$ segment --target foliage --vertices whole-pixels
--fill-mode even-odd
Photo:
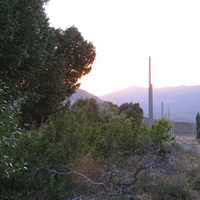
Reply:
[[[10,151],[6,148],[2,146],[2,152],[13,160],[9,162],[15,167],[6,166],[10,169],[15,169],[15,173],[10,173],[9,179],[6,175],[1,174],[1,181],[3,184],[0,188],[3,199],[56,199],[61,200],[67,198],[71,199],[77,196],[93,194],[99,194],[99,198],[103,198],[100,193],[105,188],[104,194],[110,191],[117,194],[123,199],[128,194],[139,198],[139,190],[141,195],[141,200],[146,195],[153,198],[166,197],[166,193],[175,199],[180,197],[185,198],[189,198],[193,196],[189,190],[192,186],[193,179],[184,179],[184,188],[175,185],[178,193],[174,192],[173,185],[180,182],[182,174],[177,173],[178,177],[174,176],[176,171],[180,169],[181,164],[175,156],[179,155],[176,150],[174,155],[169,154],[157,155],[157,151],[160,147],[164,148],[166,152],[173,152],[176,145],[173,145],[173,139],[168,133],[170,126],[168,121],[163,119],[148,129],[143,123],[139,126],[133,124],[132,118],[128,118],[126,114],[119,114],[118,109],[114,104],[106,104],[105,108],[97,103],[95,99],[80,99],[70,107],[66,107],[50,117],[47,122],[38,129],[32,130],[17,136],[17,142],[15,147],[15,151]],[[190,172],[193,178],[197,174],[195,165]],[[167,173],[173,174],[174,177],[169,182]],[[198,188],[199,180],[195,178],[194,187]],[[2,166],[7,161],[1,160]],[[12,131],[10,129],[4,134],[8,134]],[[123,193],[118,193],[119,190],[123,190]],[[2,100],[1,106],[5,106]],[[10,119],[5,119],[7,123]],[[135,173],[140,175],[136,177]]]
[[[29,78],[34,75],[34,69],[40,66],[44,61],[46,56],[46,52],[45,50],[48,38],[47,36],[48,30],[48,20],[44,14],[44,10],[42,6],[45,1],[44,0],[28,1],[29,0],[10,1],[2,0],[0,3],[0,22],[1,26],[0,35],[0,49],[1,61],[0,70],[3,81],[12,86],[16,85],[21,88],[25,89],[30,84],[32,84]]]
[[[71,107],[72,110],[80,112],[80,114],[84,115],[84,121],[85,119],[88,123],[95,122],[96,122],[100,120],[100,115],[99,117],[100,110],[99,105],[95,99],[93,98],[88,99],[90,98],[88,98],[84,99],[80,98],[82,99],[78,99]]]
[[[108,123],[111,117],[115,116],[118,112],[118,107],[117,105],[110,102],[104,101],[103,103],[99,105],[99,112],[100,110],[99,115],[101,116],[99,116],[102,123],[105,122],[107,122]]]
[[[96,55],[95,48],[91,42],[86,41],[76,27],[72,26],[64,31],[60,29],[56,30],[55,30],[57,34],[57,38],[56,47],[52,53],[54,58],[61,58],[63,62],[64,77],[64,84],[65,84],[69,87],[68,90],[68,95],[72,94],[71,93],[70,90],[74,91],[74,90],[81,84],[77,83],[78,79],[87,74],[91,71],[92,65]]]
[[[131,101],[131,103],[123,103],[119,108],[119,113],[122,114],[126,114],[128,118],[131,118],[132,120],[132,124],[133,122],[134,126],[140,126],[143,118],[143,110],[140,106],[139,103],[135,103],[134,105]]]
[[[195,138],[200,139],[200,118],[199,111],[196,116],[196,125],[197,137]]]
[[[6,176],[10,177],[10,173],[6,168],[10,166],[11,166],[11,170],[12,172],[13,160],[13,154],[15,153],[15,149],[17,145],[19,135],[21,134],[21,130],[18,125],[19,125],[20,115],[20,105],[24,100],[23,98],[15,99],[14,100],[10,93],[10,89],[4,83],[0,81],[0,140],[1,158],[2,164],[1,162],[1,167],[5,166],[4,172]]]
[[[49,27],[49,23],[43,7],[47,0],[38,0],[32,1],[26,0],[10,1],[2,0],[0,3],[0,23],[1,27],[0,34],[0,56],[1,60],[0,67],[0,73],[3,81],[11,88],[16,88],[25,94],[28,98],[22,109],[23,117],[22,119],[24,123],[31,124],[35,123],[40,124],[47,120],[48,116],[55,113],[61,107],[61,103],[66,97],[71,95],[80,84],[78,83],[78,79],[89,73],[96,55],[95,48],[92,43],[85,40],[77,28],[73,27],[68,28],[65,30],[57,29]]]
[[[175,139],[174,138],[171,134],[169,134],[170,129],[171,131],[171,126],[169,121],[163,118],[159,120],[157,124],[152,124],[151,128],[149,130],[149,134],[151,139],[153,143],[157,144],[161,147],[167,142],[169,142]]]
[[[0,79],[0,149],[1,153],[0,160],[0,180],[1,184],[0,191],[1,195],[6,199],[9,195],[10,200],[12,196],[12,189],[14,190],[16,189],[15,180],[16,176],[20,176],[20,174],[27,171],[26,162],[19,160],[17,149],[19,148],[19,141],[22,134],[23,136],[23,132],[19,126],[20,122],[20,111],[21,105],[25,100],[24,98],[20,97],[16,99],[11,95],[12,90],[3,83]],[[13,183],[15,186],[14,188],[10,188]],[[19,184],[19,178],[16,184]],[[16,197],[19,194],[15,193]]]

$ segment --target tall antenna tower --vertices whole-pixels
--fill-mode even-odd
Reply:
[[[152,127],[151,126],[153,122],[153,89],[151,81],[151,58],[149,55],[149,102],[148,109],[149,107],[148,120],[148,127]]]
[[[161,102],[161,119],[164,118],[163,111],[163,102]]]

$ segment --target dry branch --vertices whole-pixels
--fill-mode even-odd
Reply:
[[[76,175],[81,177],[87,182],[93,185],[97,185],[102,187],[104,190],[100,192],[102,192],[107,195],[114,196],[118,195],[127,194],[127,189],[139,179],[139,175],[138,174],[141,169],[143,169],[143,167],[141,167],[135,172],[133,180],[132,180],[127,183],[114,182],[112,181],[112,177],[114,174],[118,174],[120,172],[117,170],[115,170],[107,174],[110,176],[109,181],[108,183],[99,182],[95,182],[93,181],[88,177],[83,174],[78,172],[71,168],[63,166],[58,167],[60,168],[54,169],[49,169],[44,167],[40,167],[36,169],[33,175],[33,178],[34,180],[38,173],[45,171],[47,172],[47,176],[49,174],[51,174],[52,179],[55,175]],[[110,185],[117,184],[117,186],[119,186],[117,190],[113,190],[113,187],[107,187],[106,184]],[[79,197],[77,197],[74,199],[78,198],[79,200]]]
[[[33,178],[34,179],[36,174],[40,172],[45,170],[46,171],[51,174],[52,174],[52,178],[53,177],[56,175],[74,175],[72,174],[77,175],[83,177],[86,181],[94,185],[98,185],[103,187],[106,191],[108,190],[104,183],[100,182],[95,182],[93,181],[89,178],[83,174],[75,171],[74,169],[68,167],[62,166],[58,169],[56,169],[52,170],[44,167],[37,168],[34,173]],[[67,171],[62,171],[64,170],[69,170]]]

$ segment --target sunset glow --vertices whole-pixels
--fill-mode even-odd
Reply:
[[[153,87],[161,87],[185,85],[200,85],[199,73],[200,69],[200,31],[199,27],[200,21],[200,1],[172,0],[165,1],[153,0],[143,0],[139,1],[133,0],[128,0],[124,1],[120,0],[103,0],[99,1],[89,0],[51,0],[45,8],[50,20],[52,26],[59,27],[65,29],[73,25],[76,26],[86,40],[93,42],[96,49],[97,56],[90,73],[81,79],[81,88],[97,96],[119,90],[131,86],[141,86],[148,87],[148,59],[151,55],[152,63],[152,81]]]

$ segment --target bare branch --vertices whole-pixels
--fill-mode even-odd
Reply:
[[[60,170],[65,169],[69,170],[69,172],[59,172],[58,169],[54,170],[52,170],[42,167],[36,169],[34,174],[33,177],[34,178],[36,174],[44,170],[48,171],[47,172],[52,174],[52,177],[56,175],[70,175],[74,174],[82,177],[85,179],[86,179],[87,182],[89,182],[94,185],[98,185],[102,186],[107,192],[107,189],[104,183],[100,182],[95,182],[91,180],[91,179],[84,175],[78,172],[77,172],[73,169],[68,167],[62,166],[60,169]]]

